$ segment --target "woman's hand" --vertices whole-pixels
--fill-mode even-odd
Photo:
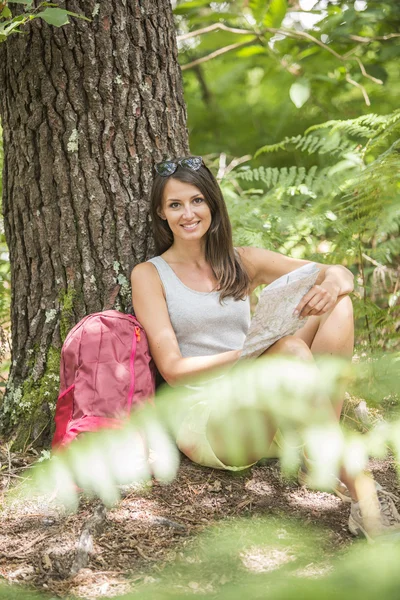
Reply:
[[[296,308],[293,314],[298,314],[300,319],[308,316],[319,316],[331,310],[334,306],[338,298],[339,288],[335,283],[324,281],[319,285],[314,285],[306,295],[302,299]]]

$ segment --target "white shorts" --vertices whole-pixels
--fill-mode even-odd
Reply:
[[[199,401],[190,407],[177,429],[176,436],[176,443],[179,449],[183,453],[194,462],[200,465],[222,470],[238,471],[246,469],[254,464],[239,466],[229,466],[221,462],[214,452],[207,437],[207,425],[210,417],[211,409],[210,404],[203,401]]]

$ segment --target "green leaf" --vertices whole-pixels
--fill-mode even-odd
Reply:
[[[69,11],[65,11],[69,16],[81,19],[82,20],[84,20],[88,22],[91,22],[91,19],[84,16],[84,15]]]
[[[0,18],[2,18],[6,19],[12,17],[12,14],[10,9],[6,6],[4,8],[0,14]]]
[[[56,8],[47,8],[38,14],[38,16],[51,25],[58,27],[69,24],[69,16],[75,17],[86,21],[90,21],[90,19],[84,16],[73,12],[62,9]]]
[[[24,20],[21,24],[21,19],[11,21],[10,23],[9,21],[2,23],[0,23],[0,36],[7,36],[11,34],[12,33],[18,32],[19,33],[24,33],[17,28],[28,19],[24,18]]]
[[[268,8],[268,6],[266,0],[250,0],[249,7],[255,20],[256,20],[257,24],[261,24],[263,21],[263,19]]]
[[[62,9],[56,8],[47,8],[38,14],[38,16],[50,25],[57,26],[55,27],[60,27],[69,23],[68,11]]]
[[[269,3],[268,11],[263,20],[263,24],[267,27],[279,28],[286,14],[287,10],[287,0],[271,0],[270,5]]]
[[[31,7],[33,3],[33,0],[9,0],[8,3],[9,4],[13,3],[26,5],[27,7]]]
[[[301,108],[310,97],[310,82],[306,79],[300,79],[291,85],[289,93],[290,98],[294,104],[297,108]]]
[[[246,47],[241,49],[236,52],[236,56],[241,57],[250,57],[258,55],[265,55],[266,51],[264,47],[257,46],[254,46],[250,47]]]
[[[193,1],[185,2],[185,3],[178,6],[173,10],[174,14],[184,14],[189,13],[194,10],[205,6],[208,7],[210,3],[210,0],[191,0]]]

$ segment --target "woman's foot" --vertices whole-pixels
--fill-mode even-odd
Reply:
[[[394,503],[393,499],[398,498],[393,494],[382,489],[377,490],[376,497],[373,495],[362,503],[360,502],[351,501],[351,510],[348,523],[349,529],[352,534],[357,536],[364,535],[370,543],[383,538],[390,541],[400,541],[400,516]]]

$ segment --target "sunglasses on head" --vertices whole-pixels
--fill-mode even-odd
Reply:
[[[156,164],[155,167],[156,172],[161,176],[166,177],[171,175],[177,170],[178,166],[188,168],[195,171],[199,170],[202,164],[202,157],[198,156],[191,157],[187,157],[177,160],[166,160]]]

